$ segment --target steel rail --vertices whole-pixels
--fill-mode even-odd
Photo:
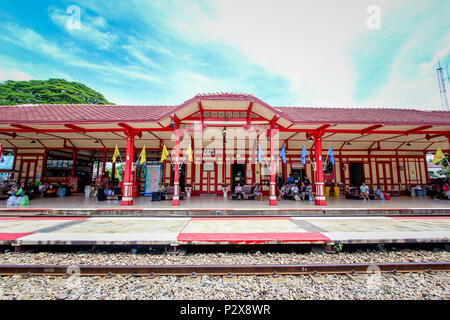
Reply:
[[[343,264],[315,264],[293,265],[132,265],[128,266],[122,265],[71,265],[0,265],[0,276],[22,275],[27,276],[68,276],[75,274],[82,276],[103,276],[122,275],[145,276],[190,276],[192,277],[206,275],[226,276],[239,275],[291,275],[314,274],[359,274],[379,272],[384,273],[404,273],[450,271],[450,262],[428,262],[422,263],[385,263]]]

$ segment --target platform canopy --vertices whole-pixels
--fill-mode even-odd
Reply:
[[[195,130],[196,126],[206,132],[212,128],[246,128],[255,127],[261,129],[278,128],[282,142],[288,141],[290,148],[301,148],[302,144],[310,148],[313,142],[307,139],[311,133],[320,130],[323,134],[323,149],[328,149],[331,144],[335,150],[387,150],[433,152],[439,147],[444,150],[449,150],[450,124],[450,112],[386,108],[343,108],[287,107],[271,106],[251,94],[222,93],[200,94],[176,106],[159,105],[34,105],[0,106],[0,142],[5,149],[34,148],[58,149],[67,148],[85,149],[94,152],[102,150],[113,150],[116,144],[119,148],[126,148],[126,135],[133,131],[136,136],[135,144],[138,149],[144,145],[150,150],[159,150],[164,143],[169,148],[175,145],[170,136],[175,123],[186,130]]]

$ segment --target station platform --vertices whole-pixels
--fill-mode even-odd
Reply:
[[[142,196],[134,199],[134,206],[121,206],[119,200],[111,200],[100,202],[93,198],[86,198],[80,194],[62,198],[46,198],[31,200],[30,205],[22,207],[7,207],[5,200],[0,208],[0,216],[15,215],[26,216],[30,215],[49,216],[188,216],[192,217],[199,216],[213,216],[217,215],[226,216],[258,215],[267,216],[314,216],[318,215],[329,216],[343,216],[366,215],[370,216],[415,215],[441,215],[450,214],[450,201],[402,196],[383,201],[379,200],[366,201],[360,200],[350,200],[334,198],[327,198],[327,206],[317,206],[313,203],[288,200],[280,200],[276,206],[270,206],[267,199],[262,201],[250,200],[236,200],[215,196],[200,196],[180,201],[180,206],[172,206],[171,201],[152,202],[150,198]]]
[[[267,244],[322,244],[331,245],[336,243],[351,244],[386,243],[448,243],[450,236],[450,216],[440,216],[368,217],[295,217],[281,216],[279,217],[0,217],[0,244],[15,246],[40,245],[166,245],[174,246],[181,245],[232,245]]]

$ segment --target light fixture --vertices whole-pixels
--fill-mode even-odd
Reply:
[[[411,144],[409,142],[405,145],[407,146],[411,146]]]
[[[349,142],[348,141],[346,145],[348,146],[351,146],[351,143]]]
[[[29,143],[33,144],[37,143],[36,142],[34,139]]]
[[[97,140],[96,139],[95,144],[98,144],[99,142],[99,140]]]

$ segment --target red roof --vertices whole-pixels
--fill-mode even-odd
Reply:
[[[1,113],[0,118],[0,122],[6,123],[17,122],[21,123],[28,122],[43,122],[48,123],[59,122],[107,122],[136,121],[158,121],[164,118],[178,108],[178,106],[148,106],[126,105],[66,105],[48,104],[46,105],[30,105],[8,106],[0,107]]]
[[[294,122],[351,123],[356,123],[411,124],[431,124],[435,125],[439,124],[446,125],[450,125],[450,112],[446,111],[425,111],[409,109],[369,108],[328,108],[306,107],[274,107],[279,111]]]
[[[438,111],[424,111],[408,109],[370,108],[326,108],[304,107],[273,107],[250,94],[234,93],[214,93],[210,94],[199,94],[179,105],[173,106],[115,105],[57,105],[53,104],[37,105],[0,106],[0,123],[68,123],[91,122],[153,122],[162,120],[172,113],[194,101],[203,99],[226,100],[247,100],[257,102],[274,111],[294,123],[360,123],[405,124],[450,125],[450,112]]]

